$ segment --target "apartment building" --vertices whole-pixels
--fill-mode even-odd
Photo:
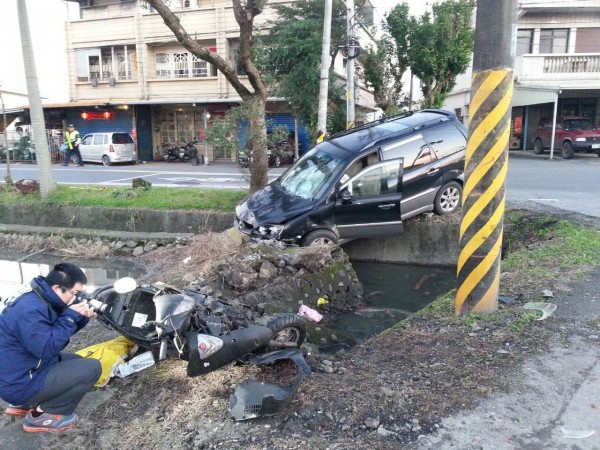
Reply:
[[[179,44],[160,16],[141,0],[77,0],[80,6],[80,17],[70,20],[66,26],[70,81],[69,102],[63,104],[45,105],[49,126],[62,128],[65,122],[73,123],[82,134],[98,131],[125,131],[133,133],[137,140],[140,159],[146,160],[161,159],[163,144],[187,142],[196,139],[203,141],[206,129],[214,118],[239,105],[242,100],[222,74],[211,65],[195,57]],[[235,20],[230,0],[172,0],[169,7],[177,12],[183,26],[201,44],[235,64],[237,54],[239,29]],[[311,142],[306,128],[295,122],[286,99],[270,97],[267,106],[269,126],[284,125],[299,137],[300,154],[309,149]],[[270,0],[264,12],[257,17],[255,25],[260,26],[274,17],[273,4],[290,3],[290,0]],[[372,95],[360,87],[356,106],[367,111],[375,110]],[[209,160],[235,160],[237,155],[220,153],[207,147]]]
[[[600,0],[519,0],[514,77],[514,93],[513,98],[510,149],[533,149],[532,135],[543,119],[552,119],[556,103],[557,118],[568,116],[581,116],[591,118],[597,127],[600,123]],[[453,111],[467,123],[472,70],[470,69],[457,79],[457,86],[447,100],[444,107]]]

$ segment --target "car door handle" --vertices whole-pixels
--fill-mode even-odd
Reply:
[[[427,172],[427,175],[432,175],[438,172],[439,170],[439,168],[435,168],[430,170]]]
[[[390,204],[380,205],[377,207],[384,210],[387,210],[393,208],[395,205],[395,203]]]

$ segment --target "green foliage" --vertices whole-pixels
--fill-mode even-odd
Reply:
[[[229,212],[234,210],[236,205],[246,196],[248,192],[233,190],[168,188],[154,187],[148,191],[138,190],[134,191],[127,188],[105,188],[78,186],[68,186],[60,185],[57,191],[48,198],[41,200],[39,193],[24,196],[18,192],[3,192],[0,198],[0,202],[12,204],[50,204],[74,206],[114,207],[123,208],[144,208],[166,210],[208,210]]]
[[[232,115],[226,114],[223,116],[214,116],[209,127],[206,129],[206,141],[213,147],[214,151],[223,154],[237,154],[240,147],[238,141],[237,126],[237,122]]]
[[[377,104],[389,114],[393,105],[406,104],[408,100],[401,97],[403,75],[410,66],[412,74],[420,78],[424,97],[423,107],[440,107],[455,84],[456,77],[465,71],[470,60],[474,38],[471,20],[475,0],[446,0],[432,5],[432,12],[426,12],[420,18],[410,17],[408,3],[402,3],[393,8],[383,22],[384,37],[378,42],[377,50],[369,49],[362,60],[365,82],[373,88]]]
[[[446,0],[432,5],[432,12],[426,12],[419,19],[415,19],[410,35],[409,63],[412,71],[421,81],[424,98],[423,107],[441,107],[448,94],[454,87],[456,76],[464,72],[468,66],[472,52],[474,36],[471,24],[474,5],[474,0]]]
[[[288,98],[294,112],[309,128],[312,134],[316,136],[323,28],[324,0],[301,0],[289,5],[273,5],[279,15],[276,20],[268,24],[269,32],[258,38],[264,49],[254,52],[261,57],[259,66],[276,95]],[[340,78],[330,69],[328,116],[328,130],[335,132],[345,128],[345,99]],[[334,0],[332,14],[331,44],[332,68],[338,51],[338,45],[345,34],[346,12],[344,2],[340,0]]]

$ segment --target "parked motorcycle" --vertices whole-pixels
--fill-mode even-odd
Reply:
[[[180,147],[176,145],[163,144],[164,159],[167,161],[172,162],[179,160],[182,162],[188,162],[194,158],[198,158],[198,153],[197,149],[195,145],[198,141],[191,141],[184,146]]]
[[[98,320],[152,353],[159,361],[169,357],[176,357],[188,361],[187,374],[192,377],[208,373],[233,361],[256,363],[251,361],[256,357],[263,358],[268,354],[267,361],[298,357],[289,349],[297,349],[304,342],[306,331],[304,320],[295,314],[262,315],[256,310],[246,306],[235,306],[192,290],[182,290],[160,283],[139,286],[133,278],[124,278],[111,285],[100,287],[90,294],[83,293],[80,301],[87,301],[90,307],[98,313]]]

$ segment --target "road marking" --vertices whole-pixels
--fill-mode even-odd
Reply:
[[[189,181],[198,182],[228,182],[243,181],[243,179],[229,178],[210,178],[202,179],[204,178],[186,177],[178,177],[174,178],[158,178],[165,181],[180,182],[191,182]]]
[[[549,199],[541,198],[530,198],[532,199],[528,199],[528,201],[540,201],[553,202],[557,202],[560,200],[556,199],[548,198]]]
[[[123,178],[115,180],[104,181],[97,183],[102,185],[104,184],[108,184],[115,183],[123,181],[132,180],[140,177],[125,177],[127,178]],[[152,176],[161,175],[162,175],[162,173],[158,173],[156,174],[152,174]]]

